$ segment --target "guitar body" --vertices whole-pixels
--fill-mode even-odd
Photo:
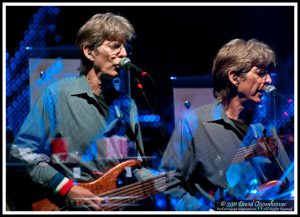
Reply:
[[[97,195],[113,190],[117,188],[117,179],[121,172],[123,172],[126,167],[141,167],[141,162],[138,160],[128,160],[119,164],[112,168],[99,178],[93,181],[85,183],[78,183],[78,186],[80,186],[85,188],[91,191],[95,194]],[[47,198],[45,198],[32,204],[32,211],[60,211],[60,209],[55,202],[54,202]]]
[[[261,185],[257,190],[257,193],[249,195],[247,198],[247,200],[253,200],[266,199],[270,199],[268,198],[273,197],[276,195],[280,192],[282,187],[283,187],[283,183],[281,181],[277,180],[274,180],[270,181]]]

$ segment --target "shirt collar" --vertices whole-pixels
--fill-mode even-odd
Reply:
[[[71,93],[71,95],[75,95],[84,94],[84,93],[90,96],[91,97],[93,97],[93,94],[87,82],[86,77],[85,75],[82,75],[78,77],[77,76],[75,84]]]
[[[228,118],[225,112],[223,105],[220,100],[214,100],[213,105],[213,107],[211,117],[211,121],[213,121],[222,120],[222,119],[227,122]]]
[[[211,119],[210,121],[214,122],[223,121],[228,124],[232,126],[234,128],[242,135],[243,135],[242,131],[237,128],[233,121],[228,118],[225,112],[222,102],[219,100],[214,100],[213,105],[212,113],[211,115]]]

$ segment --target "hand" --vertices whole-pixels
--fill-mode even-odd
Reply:
[[[101,206],[100,206],[103,200],[104,199],[102,199],[94,194],[89,190],[85,188],[78,186],[73,186],[70,190],[67,195],[68,199],[74,201],[77,206],[81,206],[89,210],[101,210]]]

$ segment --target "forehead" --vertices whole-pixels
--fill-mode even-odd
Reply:
[[[116,34],[116,35],[109,37],[103,40],[105,41],[116,42],[125,43],[126,42],[126,38],[123,36],[119,34]]]

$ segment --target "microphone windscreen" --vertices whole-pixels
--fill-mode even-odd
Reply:
[[[119,64],[119,65],[124,68],[127,66],[125,65],[129,63],[132,61],[128,58],[122,58]]]
[[[269,85],[265,87],[264,90],[266,93],[274,96],[277,94],[277,90],[275,86],[271,85]]]

